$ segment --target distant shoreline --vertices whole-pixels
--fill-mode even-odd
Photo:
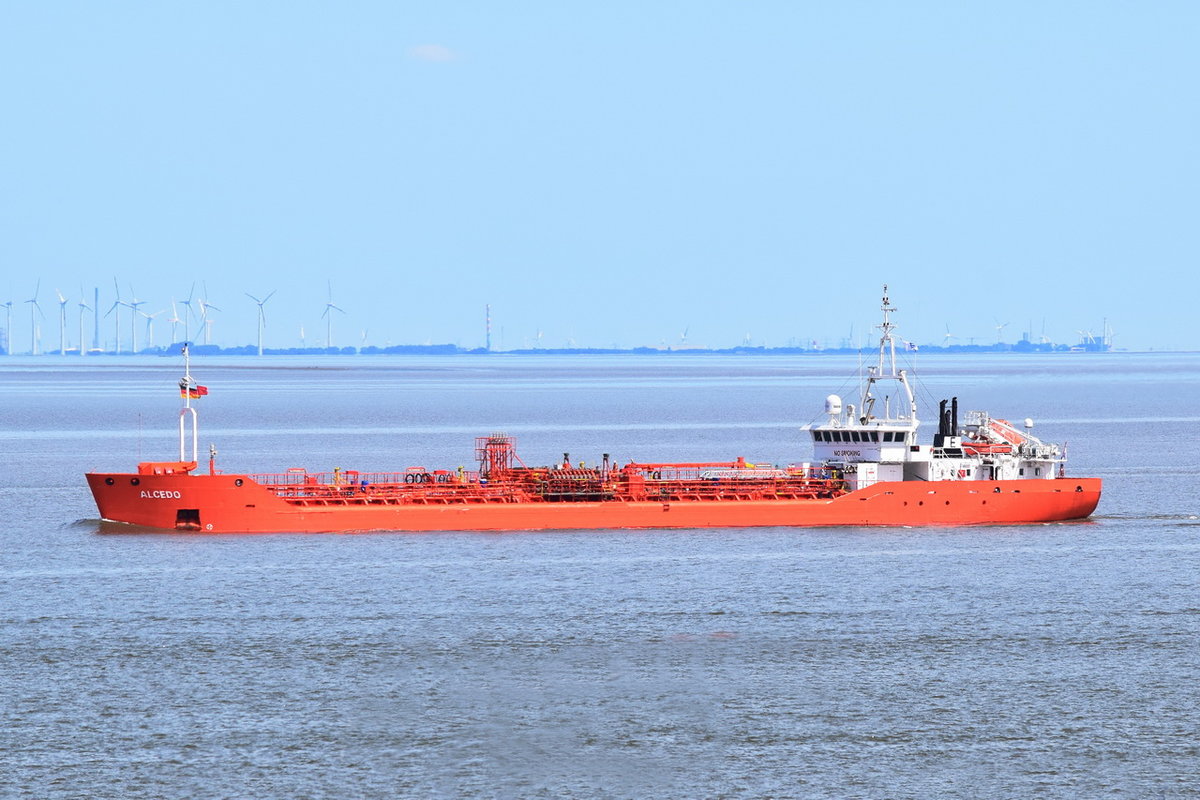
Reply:
[[[641,356],[720,355],[775,356],[878,355],[877,347],[865,348],[736,347],[728,348],[536,348],[505,350],[488,350],[484,348],[464,348],[450,344],[435,345],[401,345],[388,347],[338,348],[263,348],[262,356],[353,356],[408,355],[443,356],[470,355],[507,356],[618,355]],[[978,355],[999,354],[1152,353],[1193,352],[1184,350],[1119,350],[1099,345],[1044,345],[1021,342],[1016,344],[934,346],[921,346],[903,351],[912,354]],[[259,356],[257,346],[225,347],[192,344],[189,349],[193,356]],[[135,352],[90,351],[84,354],[88,358],[135,356],[180,356],[182,348],[180,343],[164,348],[145,349]],[[18,352],[10,354],[0,347],[0,356],[74,358],[80,357],[78,350],[68,349],[64,355],[57,350],[35,354]]]

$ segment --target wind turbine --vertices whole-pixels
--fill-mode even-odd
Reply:
[[[83,290],[81,286],[81,298],[78,303],[79,309],[79,353],[81,356],[85,354],[85,348],[83,347],[84,335],[84,311],[94,311],[84,300]]]
[[[38,355],[39,345],[39,335],[36,315],[41,315],[44,319],[44,314],[41,310],[37,300],[37,297],[40,290],[40,279],[38,279],[33,297],[25,302],[31,304],[31,355]]]
[[[204,342],[206,345],[211,343],[211,326],[212,322],[208,317],[208,313],[209,309],[221,311],[220,308],[208,302],[207,297],[207,288],[205,282],[203,298],[197,299],[201,309],[200,320],[204,333]]]
[[[167,320],[171,325],[171,338],[173,344],[177,341],[177,326],[182,321],[178,316],[176,301],[172,298],[172,317]]]
[[[130,286],[131,299],[124,304],[131,309],[130,321],[131,329],[131,352],[137,354],[135,330],[136,314],[141,313],[138,307],[146,302],[138,300],[131,284]]]
[[[946,332],[944,338],[943,347],[949,347],[952,339],[957,338],[950,331],[949,325],[947,323],[946,328]]]
[[[276,290],[273,290],[261,300],[246,292],[246,296],[250,297],[258,306],[258,355],[263,356],[263,332],[265,325],[265,313],[263,307],[266,302],[272,297]]]
[[[999,323],[998,319],[994,318],[995,322],[997,323],[995,327],[997,331],[997,344],[1002,343],[1002,333],[1003,329],[1009,325],[1009,323]]]
[[[114,276],[114,287],[116,294],[116,299],[113,304],[104,316],[108,316],[114,313],[114,354],[120,355],[120,338],[119,309],[124,304],[120,297],[119,284]]]
[[[155,317],[165,312],[165,309],[153,314],[149,314],[143,311],[137,310],[146,320],[146,348],[153,349],[154,345],[152,324]]]
[[[65,328],[66,322],[66,307],[69,301],[63,296],[60,290],[56,289],[56,293],[60,307],[60,355],[65,356],[66,352]]]
[[[10,300],[4,303],[6,311],[5,343],[6,353],[12,356],[12,334],[11,317],[13,302]]]
[[[191,308],[191,304],[194,294],[195,283],[193,282],[187,300],[181,300],[180,304],[185,306],[185,311],[183,320],[184,330],[184,342],[190,341],[189,334],[189,324],[188,320],[189,314],[194,315]]]
[[[332,348],[331,327],[332,315],[329,313],[331,309],[336,310],[344,314],[346,313],[344,310],[332,303],[331,283],[328,283],[328,301],[323,312],[322,317],[326,317],[327,325],[326,350]]]
[[[92,309],[93,317],[93,346],[92,351],[101,352],[100,327],[100,319],[99,310],[100,304],[98,287],[93,287],[93,304]],[[82,293],[82,285],[81,287],[81,295]]]

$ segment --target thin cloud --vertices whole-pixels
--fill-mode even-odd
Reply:
[[[450,49],[442,45],[434,44],[424,44],[411,47],[408,51],[410,58],[423,61],[444,63],[456,60],[458,57],[456,53]]]

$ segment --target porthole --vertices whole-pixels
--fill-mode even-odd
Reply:
[[[242,478],[236,478],[234,482],[235,486],[239,486],[238,487],[242,486],[244,482]]]
[[[130,479],[130,484],[136,486],[140,484],[140,479],[136,477]]]
[[[114,485],[115,481],[112,477],[109,477],[105,478],[105,484],[110,486]]]

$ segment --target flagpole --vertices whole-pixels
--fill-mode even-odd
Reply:
[[[185,365],[185,374],[181,386],[181,393],[183,396],[185,409],[190,407],[191,391],[193,383],[190,373],[190,355],[188,343],[184,342],[182,345],[182,353],[184,357]]]

